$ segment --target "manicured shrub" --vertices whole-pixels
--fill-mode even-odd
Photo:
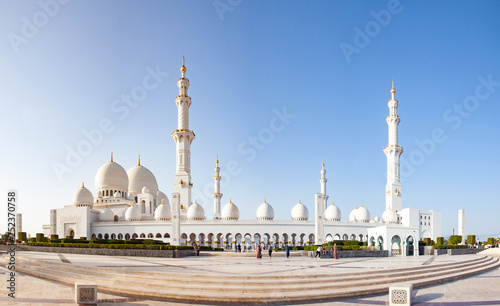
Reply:
[[[444,245],[444,237],[437,237],[436,244],[439,246]]]
[[[474,235],[467,235],[467,242],[468,244],[472,244],[472,245],[476,244],[476,236]]]
[[[44,234],[42,233],[36,233],[36,241],[39,242],[44,242]]]
[[[495,239],[493,238],[487,238],[487,244],[493,245],[494,243],[495,245]]]
[[[51,236],[50,234],[50,241],[54,240],[58,240],[59,238],[60,237],[56,234],[52,234]]]
[[[427,245],[429,246],[432,245],[431,238],[423,238],[423,240],[426,244]]]
[[[27,237],[26,232],[18,232],[18,240],[25,241],[27,241]]]
[[[449,239],[449,243],[454,245],[459,244],[462,242],[462,236],[460,235],[451,235]]]

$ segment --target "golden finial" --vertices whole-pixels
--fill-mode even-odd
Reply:
[[[216,164],[218,164],[219,163],[218,156],[217,154],[216,160]]]
[[[301,199],[299,199],[299,204],[303,204],[301,202]]]
[[[195,203],[193,204],[198,204],[197,201],[197,199],[195,199]]]
[[[395,94],[396,92],[395,88],[394,87],[394,81],[392,81],[392,85],[391,94]]]
[[[82,187],[80,188],[85,188],[84,183],[83,181],[82,183]]]
[[[266,197],[264,200],[264,203],[268,203],[266,201]]]
[[[324,161],[323,159],[322,163],[322,167],[324,167],[325,166]]]
[[[362,208],[363,206],[363,202],[361,206]]]
[[[184,72],[185,73],[187,69],[186,70],[185,63],[185,59],[183,55],[183,63],[181,68],[181,72]]]
[[[359,209],[357,207],[357,204],[355,209]]]
[[[111,152],[111,160],[109,161],[113,162],[113,152]]]
[[[333,199],[332,201],[332,206],[335,206]]]
[[[140,161],[140,155],[138,155],[138,166],[141,166]]]
[[[230,197],[230,203],[232,203],[232,199]]]
[[[164,205],[164,199],[163,200],[162,198],[161,205]]]

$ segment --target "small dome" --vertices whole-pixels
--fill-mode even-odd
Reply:
[[[164,200],[162,200],[161,205],[160,205],[156,208],[154,213],[155,219],[155,220],[159,221],[163,221],[170,220],[171,218],[171,212],[169,204],[164,202]]]
[[[74,193],[73,198],[73,205],[76,206],[92,206],[92,205],[94,201],[92,193],[82,184],[82,187],[81,187]]]
[[[195,203],[189,206],[189,207],[187,211],[187,219],[190,220],[203,220],[205,219],[204,210],[202,206],[198,204],[196,200],[195,199]]]
[[[127,172],[129,179],[128,189],[129,193],[140,194],[142,193],[144,187],[146,186],[149,190],[147,193],[152,190],[158,190],[158,185],[155,177],[151,171],[145,167],[140,165],[136,165],[128,170]]]
[[[102,191],[98,191],[97,196],[97,198],[102,198],[103,196],[103,195]]]
[[[117,191],[117,192],[114,193],[114,197],[117,198],[121,198],[121,193]]]
[[[111,161],[101,166],[96,175],[95,180],[95,185],[96,189],[107,188],[117,188],[123,190],[127,190],[129,184],[129,180],[128,176],[123,167],[116,163]]]
[[[165,202],[165,204],[169,204],[169,202],[168,198],[163,192],[158,190],[157,193],[156,197],[157,201],[157,203],[161,203],[162,200],[166,201]]]
[[[325,214],[325,219],[328,221],[341,221],[341,212],[339,208],[332,202],[332,204],[326,209]]]
[[[225,205],[224,206],[221,213],[221,218],[224,220],[238,220],[239,218],[239,210],[235,204],[230,200],[230,202]]]
[[[100,221],[107,222],[114,221],[114,214],[112,210],[106,206],[106,208],[100,212]]]
[[[380,220],[381,219],[377,216],[376,215],[373,219],[373,221],[378,223]]]
[[[362,204],[360,208],[356,210],[356,221],[359,222],[368,223],[370,220],[370,214],[368,210]]]
[[[149,189],[147,186],[144,186],[142,189],[142,194],[148,194],[150,190]]]
[[[292,220],[297,221],[307,221],[309,217],[309,213],[307,208],[299,199],[299,203],[296,204],[293,208],[291,212]]]
[[[134,205],[127,209],[125,213],[125,217],[126,221],[139,221],[141,218],[141,211],[139,207],[140,206]]]
[[[356,208],[350,212],[349,217],[349,222],[356,222],[356,213],[358,209],[356,205]]]
[[[265,201],[258,207],[256,215],[258,220],[273,220],[274,218],[274,211],[271,205],[268,204],[265,199]]]
[[[397,223],[397,216],[395,212],[389,208],[386,210],[385,210],[382,216],[382,222],[387,223]]]

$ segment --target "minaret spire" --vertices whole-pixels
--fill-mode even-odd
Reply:
[[[323,159],[322,166],[322,170],[320,171],[321,175],[320,181],[321,185],[321,194],[326,195],[326,181],[327,183],[326,175],[325,164]]]
[[[389,137],[389,144],[384,149],[387,159],[387,173],[386,196],[386,209],[392,208],[395,212],[400,212],[402,208],[401,205],[401,194],[400,171],[400,162],[399,164],[400,157],[403,152],[403,148],[398,143],[398,126],[400,122],[400,118],[397,114],[398,102],[395,98],[396,91],[394,87],[394,81],[392,81],[391,98],[388,102],[388,106],[390,112],[386,119],[388,125]]]
[[[215,170],[215,174],[213,178],[214,180],[214,193],[212,194],[214,201],[214,220],[217,220],[221,218],[220,209],[221,203],[221,199],[223,195],[220,191],[220,180],[221,182],[220,169],[219,165],[218,154],[216,160],[216,165],[214,169]]]
[[[181,77],[177,83],[179,90],[179,95],[176,97],[175,102],[178,108],[178,128],[172,133],[172,137],[176,143],[176,164],[175,187],[176,191],[179,195],[180,200],[181,214],[185,214],[187,209],[191,204],[191,189],[193,185],[191,181],[190,154],[191,154],[190,148],[191,144],[195,137],[194,132],[189,129],[189,108],[192,103],[191,99],[188,95],[189,81],[186,76],[185,60],[183,56],[183,60],[181,70]]]

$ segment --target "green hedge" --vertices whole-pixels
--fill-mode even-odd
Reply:
[[[487,238],[487,244],[491,244],[491,245],[495,244],[495,239],[493,238]]]
[[[436,240],[436,245],[440,246],[444,245],[444,237],[437,237]]]
[[[465,249],[469,248],[468,245],[435,245],[434,244],[433,249]]]
[[[166,244],[162,245],[156,244],[149,245],[141,244],[108,244],[86,243],[62,243],[40,242],[29,242],[25,244],[28,246],[59,247],[85,248],[96,248],[119,249],[138,249],[161,250],[176,250],[174,249],[183,250],[191,250],[194,249],[190,246],[173,246]],[[203,247],[204,250],[212,250],[212,247]],[[216,251],[222,250],[223,249],[217,248]]]

